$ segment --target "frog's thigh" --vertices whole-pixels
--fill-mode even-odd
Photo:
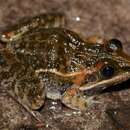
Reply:
[[[22,35],[31,30],[37,29],[40,28],[45,28],[60,27],[64,27],[64,26],[66,22],[65,23],[65,18],[64,14],[60,13],[49,13],[45,14],[42,14],[31,18],[25,19],[25,18],[20,21],[22,22],[19,22],[19,23],[8,30],[0,34],[0,40],[4,42],[14,41],[20,39]]]
[[[45,90],[43,85],[42,87],[42,85],[38,79],[25,79],[18,81],[18,82],[15,86],[14,91],[18,98],[22,104],[28,106],[30,109],[35,110],[36,110],[43,106],[45,98]]]
[[[72,87],[68,88],[62,96],[61,100],[63,104],[64,104],[70,108],[77,110],[84,110],[82,111],[86,110],[87,106],[87,103],[83,95],[79,90],[77,87],[77,85],[72,85]]]
[[[96,35],[91,35],[93,36],[88,36],[90,37],[86,38],[86,42],[88,43],[95,44],[99,43],[97,44],[105,44],[106,41],[105,40],[103,37]]]

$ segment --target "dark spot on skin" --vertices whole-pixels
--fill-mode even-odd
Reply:
[[[108,41],[107,48],[108,50],[113,51],[115,52],[120,51],[123,49],[121,41],[120,41],[117,39],[112,39]]]
[[[101,73],[103,77],[103,78],[107,79],[105,78],[111,78],[109,77],[113,76],[114,72],[114,68],[113,67],[108,65],[107,67],[107,65],[103,67],[101,71]]]
[[[0,65],[6,64],[4,63],[6,62],[4,58],[0,53]]]
[[[60,93],[63,94],[67,89],[68,88],[72,86],[72,83],[67,83],[62,86],[61,87]]]
[[[5,46],[8,44],[0,40],[0,49],[7,47]]]

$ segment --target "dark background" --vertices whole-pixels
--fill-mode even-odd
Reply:
[[[5,27],[15,23],[20,19],[24,17],[28,17],[47,12],[56,11],[65,13],[67,17],[67,28],[77,32],[83,36],[87,37],[91,35],[97,35],[102,36],[106,38],[116,38],[120,39],[123,43],[124,51],[130,55],[130,0],[5,0],[0,0],[0,30],[3,30]],[[130,128],[129,124],[130,120],[130,91],[129,87],[130,85],[129,81],[126,83],[120,85],[121,91],[116,91],[112,89],[112,91],[104,93],[98,96],[98,100],[100,103],[88,108],[87,112],[85,113],[76,112],[69,109],[63,107],[60,102],[56,103],[51,101],[47,101],[43,109],[40,111],[43,116],[43,121],[45,122],[44,127],[39,129],[52,130],[114,130],[118,130],[116,129],[125,130],[129,130]],[[0,92],[0,130],[20,130],[18,129],[25,130],[23,129],[33,130],[37,128],[34,128],[36,121],[33,117],[29,115],[27,111],[22,108],[17,102],[8,95]],[[76,21],[76,17],[80,17],[80,21]]]

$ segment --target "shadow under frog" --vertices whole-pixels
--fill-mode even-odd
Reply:
[[[80,38],[80,36],[74,32],[64,28],[65,18],[63,14],[57,13],[51,13],[47,14],[43,14],[26,20],[24,20],[20,23],[1,33],[0,38],[1,43],[0,54],[0,87],[6,86],[11,93],[14,93],[23,104],[33,110],[38,110],[44,103],[46,97],[53,100],[61,100],[61,102],[70,108],[78,110],[86,110],[89,104],[93,102],[86,96],[86,92],[90,90],[102,90],[113,85],[118,84],[130,78],[130,57],[126,55],[123,51],[121,42],[119,40],[115,39],[106,40],[100,37],[94,36],[90,37],[85,40]]]

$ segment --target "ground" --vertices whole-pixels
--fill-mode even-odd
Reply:
[[[44,0],[0,0],[0,31],[12,24],[17,22],[20,18],[36,15],[40,13],[55,11],[62,12],[66,13],[68,24],[66,28],[68,28],[81,34],[82,36],[87,37],[91,35],[97,35],[102,36],[106,38],[118,38],[123,42],[123,46],[126,53],[130,55],[130,19],[130,0],[110,0],[108,1],[102,0]],[[99,104],[95,104],[88,108],[85,113],[74,111],[64,107],[60,102],[55,102],[48,100],[45,105],[40,111],[44,123],[42,128],[39,128],[39,130],[86,130],[129,130],[130,128],[129,122],[130,122],[130,86],[130,81],[126,82],[117,87],[121,89],[111,89],[98,96],[97,99],[100,103]],[[17,103],[15,99],[8,95],[3,92],[0,92],[0,130],[38,130],[35,126],[37,122],[34,117],[29,114],[22,106]]]

